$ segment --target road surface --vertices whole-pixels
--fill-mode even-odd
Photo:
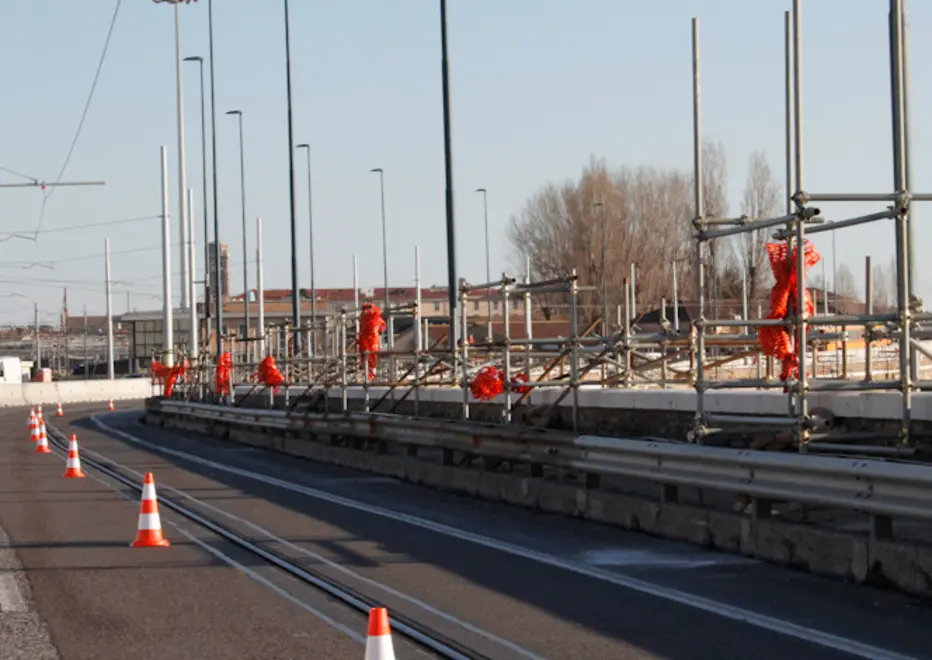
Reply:
[[[89,465],[94,460],[141,484],[144,472],[154,472],[159,495],[179,502],[283,558],[366,597],[472,651],[476,657],[577,659],[694,658],[739,659],[932,658],[930,604],[896,594],[837,582],[634,533],[437,492],[362,473],[312,463],[195,435],[139,425],[140,410],[108,413],[103,405],[69,407],[64,418],[46,417],[52,427],[78,437],[89,479],[64,480],[64,451],[53,445],[53,455],[34,454],[22,408],[0,411],[0,637],[0,659],[158,658],[361,659],[367,629],[364,615],[183,516],[162,506],[164,532],[173,545],[166,549],[133,549],[140,493]],[[437,657],[395,631],[394,644],[399,659]]]

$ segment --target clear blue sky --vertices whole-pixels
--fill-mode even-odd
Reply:
[[[615,0],[449,0],[449,10],[459,274],[477,282],[484,274],[481,198],[472,190],[489,188],[493,273],[510,267],[505,232],[508,219],[541,184],[576,176],[591,155],[604,156],[613,164],[691,167],[690,17],[699,16],[702,42],[704,134],[725,144],[729,161],[731,207],[737,212],[749,152],[763,148],[779,174],[783,163],[783,14],[790,0],[672,0],[634,3]],[[414,245],[420,245],[424,283],[446,283],[439,18],[436,0],[292,0],[296,140],[313,143],[318,287],[350,285],[352,253],[359,254],[362,286],[379,286],[382,277],[378,182],[372,167],[385,168],[391,284],[412,284]],[[97,92],[65,180],[106,179],[106,188],[60,189],[49,199],[44,229],[159,214],[159,146],[169,147],[172,214],[177,213],[177,193],[173,8],[141,0],[124,1]],[[222,112],[236,108],[245,112],[248,236],[252,260],[255,216],[264,216],[267,287],[290,287],[283,17],[281,1],[217,0],[215,9],[221,238],[232,248],[234,290],[240,290],[242,247],[236,122]],[[815,191],[885,191],[892,187],[886,13],[884,0],[809,0],[803,3],[805,188]],[[0,166],[53,181],[63,162],[88,92],[115,2],[4,1],[0,13]],[[158,220],[40,236],[38,245],[17,240],[0,243],[0,292],[15,291],[30,298],[0,297],[0,324],[31,319],[31,299],[37,300],[47,320],[57,315],[65,282],[72,312],[104,310],[102,257],[25,270],[20,262],[101,255],[105,236],[112,240],[114,280],[132,282],[134,308],[160,308],[160,228]],[[912,62],[913,188],[932,191],[932,154],[926,121],[932,101],[932,3],[910,2]],[[852,266],[860,283],[865,253],[886,265],[894,249],[892,224],[880,223],[838,234],[839,260]],[[189,184],[195,187],[200,222],[200,138],[197,66],[184,65]],[[0,189],[0,231],[33,230],[39,219],[41,192]],[[207,55],[207,0],[183,6],[183,55]],[[923,258],[932,208],[915,214],[920,293],[931,299],[930,271]],[[309,285],[305,171],[298,160],[301,285]],[[834,219],[873,208],[837,205],[823,208]],[[114,310],[125,309],[125,286],[115,287]],[[817,246],[830,256],[831,239],[819,237]],[[18,180],[0,171],[1,182]]]

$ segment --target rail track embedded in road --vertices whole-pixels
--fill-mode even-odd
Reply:
[[[160,504],[261,559],[303,583],[323,592],[364,617],[368,617],[369,609],[383,606],[375,600],[341,583],[295,563],[280,554],[265,548],[250,539],[174,500],[159,493],[158,500]],[[406,616],[392,613],[392,629],[417,645],[446,660],[491,660],[491,658],[464,645]],[[142,486],[138,480],[125,476],[112,464],[82,455],[83,464],[137,491],[142,492]],[[67,451],[67,440],[60,430],[48,426],[50,443],[60,450]],[[193,502],[198,499],[188,496]]]

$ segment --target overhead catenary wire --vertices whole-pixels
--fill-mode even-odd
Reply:
[[[73,139],[56,181],[60,181],[64,175],[72,157],[88,114],[89,109],[93,99],[107,55],[117,18],[122,4],[122,0],[116,0],[116,2],[92,84],[87,98]],[[42,228],[48,201],[55,190],[54,186],[48,192],[44,193],[39,219],[36,230],[37,235]]]

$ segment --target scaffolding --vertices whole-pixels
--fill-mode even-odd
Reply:
[[[716,435],[747,431],[749,426],[792,434],[800,452],[846,450],[853,444],[876,444],[890,439],[887,434],[834,432],[820,411],[810,410],[808,393],[815,391],[893,390],[901,393],[901,422],[894,447],[872,447],[874,453],[908,453],[912,445],[910,412],[912,391],[932,385],[919,379],[919,351],[928,354],[914,337],[929,334],[918,325],[932,317],[921,311],[921,302],[915,293],[909,214],[911,202],[932,200],[932,195],[910,192],[907,24],[903,0],[890,0],[889,24],[894,181],[893,193],[811,193],[804,186],[801,80],[801,0],[794,0],[792,12],[785,12],[786,214],[780,217],[756,219],[746,218],[722,219],[706,217],[702,189],[699,35],[697,18],[692,21],[693,96],[693,132],[696,247],[699,314],[696,325],[698,359],[695,380],[697,399],[693,439],[701,443]],[[896,310],[891,313],[873,313],[870,268],[868,259],[867,309],[865,314],[806,316],[806,237],[886,219],[895,220],[897,293]],[[735,321],[705,317],[703,249],[713,239],[764,229],[775,229],[774,238],[785,242],[787,255],[795,255],[795,295],[796,304],[786,318]],[[749,327],[785,326],[793,335],[798,375],[783,381],[764,379],[708,380],[705,374],[706,330],[729,325]],[[860,325],[866,328],[865,378],[854,381],[846,379],[810,379],[809,349],[813,344],[812,327]],[[783,387],[787,394],[787,415],[763,419],[749,415],[711,414],[705,410],[705,393],[716,388],[762,388]],[[882,335],[896,339],[899,351],[899,378],[879,382],[871,379],[872,342]],[[887,209],[833,222],[825,222],[812,202],[889,202]]]
[[[674,262],[673,321],[669,320],[666,299],[660,299],[659,330],[648,330],[636,313],[636,268],[624,281],[623,302],[612,325],[604,287],[581,285],[575,273],[533,282],[529,265],[521,279],[504,273],[499,280],[473,285],[461,281],[458,292],[464,339],[450,347],[448,320],[433,326],[423,312],[419,257],[415,249],[415,300],[392,303],[383,311],[390,340],[379,349],[375,378],[367,378],[368,353],[358,351],[360,306],[355,257],[353,263],[354,304],[294,328],[288,323],[261,329],[259,356],[272,355],[282,366],[289,385],[301,385],[303,392],[294,398],[285,387],[286,406],[330,409],[338,398],[340,411],[349,410],[349,389],[363,388],[363,411],[393,413],[402,402],[412,398],[418,415],[423,388],[459,388],[462,393],[459,417],[470,420],[476,400],[470,388],[483,368],[501,372],[502,394],[481,403],[498,407],[498,423],[547,425],[563,401],[571,399],[571,429],[579,430],[580,388],[693,388],[697,405],[688,441],[709,445],[736,435],[770,434],[787,438],[802,451],[854,451],[858,453],[907,454],[912,452],[911,393],[932,388],[932,379],[923,380],[919,361],[932,355],[919,341],[932,335],[922,324],[932,319],[915,293],[909,214],[911,202],[932,200],[932,194],[910,193],[907,31],[904,0],[890,0],[891,104],[893,121],[894,192],[873,194],[811,193],[804,187],[801,79],[801,0],[794,0],[792,12],[784,13],[785,73],[786,208],[782,216],[766,218],[720,218],[707,216],[704,206],[700,91],[699,23],[692,18],[692,86],[696,317],[682,329]],[[895,222],[897,298],[893,312],[874,313],[870,256],[866,261],[866,314],[830,314],[825,296],[822,311],[806,316],[806,259],[795,260],[795,304],[783,318],[750,317],[745,293],[740,318],[721,318],[706,306],[704,254],[710,241],[766,229],[785,247],[788,263],[805,254],[806,237],[887,219]],[[902,403],[899,430],[894,434],[841,431],[832,426],[831,412],[811,406],[811,392],[897,391]],[[712,390],[784,390],[787,413],[767,416],[710,412],[707,397]],[[561,296],[568,310],[568,332],[559,336],[534,336],[535,296]],[[760,332],[779,327],[792,334],[797,375],[777,378],[773,357],[762,354]],[[886,209],[827,223],[814,203],[832,202],[886,203]],[[188,381],[186,397],[209,398],[214,377],[206,349]],[[848,329],[864,327],[865,347],[863,378],[853,378],[848,359]],[[897,366],[879,380],[873,347],[880,342],[895,344]],[[469,306],[488,305],[487,333],[481,341],[468,338]],[[842,346],[835,368],[820,375],[818,355],[828,341]],[[599,316],[584,327],[580,296],[601,292]],[[257,363],[235,361],[233,382],[253,382]],[[537,408],[530,405],[532,392],[552,388],[559,393]],[[502,305],[501,333],[492,335],[492,302]],[[396,328],[410,325],[412,339],[406,347],[395,344]],[[235,355],[249,353],[234,337],[229,346]],[[515,300],[523,304],[523,318],[517,321],[511,311]],[[297,355],[293,351],[295,332],[306,336]],[[445,327],[447,333],[431,341],[431,327]],[[382,394],[375,400],[370,393],[377,386]],[[532,414],[515,414],[522,405]],[[514,331],[517,323],[523,323],[523,333]]]

